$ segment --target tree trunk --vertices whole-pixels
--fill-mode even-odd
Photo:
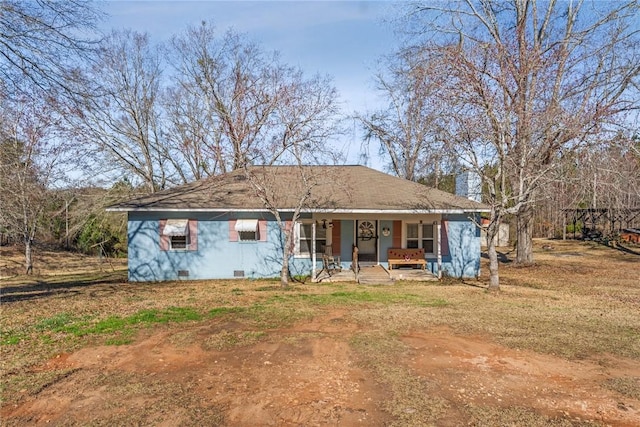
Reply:
[[[517,242],[516,263],[521,264],[529,264],[533,263],[533,243],[532,245],[534,214],[533,209],[531,205],[525,205],[517,212],[517,225],[516,234]]]
[[[26,274],[28,275],[33,273],[32,249],[32,240],[28,238],[26,239],[25,240],[25,260]]]
[[[499,230],[500,221],[494,219],[488,226],[486,231],[487,239],[487,245],[489,260],[489,264],[490,280],[488,290],[491,291],[499,291],[499,266],[497,253],[495,244],[496,242],[496,236]]]
[[[285,231],[285,242],[282,253],[283,257],[280,278],[281,288],[285,289],[289,287],[289,250],[287,249],[291,247],[291,242],[293,233],[293,229]]]
[[[492,241],[488,248],[489,264],[490,280],[488,290],[491,291],[498,291],[500,288],[499,284],[498,263],[497,253],[495,245]]]
[[[285,289],[289,287],[289,274],[288,265],[283,264],[281,271],[281,277],[280,279],[281,287]]]

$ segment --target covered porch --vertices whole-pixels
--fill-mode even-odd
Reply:
[[[392,282],[398,280],[410,280],[425,281],[436,280],[441,276],[448,251],[448,242],[446,234],[446,225],[442,214],[419,214],[403,212],[396,214],[364,214],[344,213],[340,215],[315,214],[300,223],[298,230],[299,236],[299,254],[307,253],[310,260],[312,280],[319,282],[353,281],[365,282],[370,280],[370,276],[375,275],[371,280]],[[406,248],[422,251],[415,265],[395,265],[392,270],[389,265],[389,250]],[[358,266],[358,274],[354,273],[354,264]]]

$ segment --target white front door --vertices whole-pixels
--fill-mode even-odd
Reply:
[[[360,263],[377,263],[377,225],[375,220],[358,220],[356,225],[357,225],[356,231],[357,235],[358,257]]]

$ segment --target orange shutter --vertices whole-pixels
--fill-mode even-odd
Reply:
[[[448,228],[448,221],[442,219],[441,224],[442,224],[441,229],[441,251],[442,251],[441,255],[444,256],[448,256],[449,254]]]
[[[341,220],[333,220],[332,223],[333,225],[331,234],[332,238],[332,247],[333,255],[340,256],[341,254]]]
[[[402,221],[393,221],[392,240],[392,247],[395,248],[402,248]]]

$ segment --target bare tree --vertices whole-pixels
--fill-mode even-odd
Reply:
[[[190,28],[183,34],[173,39],[169,60],[175,67],[174,84],[178,93],[202,110],[194,111],[180,127],[177,140],[185,142],[198,141],[209,157],[210,172],[224,172],[241,169],[270,213],[274,216],[283,238],[282,251],[281,286],[289,286],[289,262],[293,249],[294,229],[290,225],[298,220],[302,209],[313,203],[312,189],[328,177],[314,175],[308,164],[334,162],[340,154],[331,149],[331,140],[342,132],[338,118],[337,92],[330,78],[321,76],[306,78],[300,70],[281,63],[277,53],[266,53],[244,36],[231,31],[218,38],[212,27],[203,22],[200,27]],[[283,190],[279,174],[284,170],[296,177],[287,181],[297,184]],[[283,164],[290,165],[284,169],[271,167]],[[207,123],[207,129],[199,123]],[[191,133],[186,137],[185,130]]]
[[[36,96],[25,96],[21,99],[1,97],[0,102],[1,111],[0,122],[0,203],[0,225],[25,245],[25,272],[30,275],[33,271],[33,242],[44,218],[50,197],[50,188],[60,177],[59,164],[69,148],[58,132],[60,119],[43,95],[40,102],[35,102]]]
[[[119,171],[124,171],[142,183],[148,192],[152,193],[166,187],[167,183],[172,177],[173,171],[162,133],[162,122],[160,101],[162,72],[160,54],[157,48],[151,45],[148,36],[127,30],[113,33],[104,40],[99,51],[99,58],[87,72],[91,81],[100,82],[100,90],[85,97],[77,112],[76,124],[83,129],[82,139],[104,154],[105,163],[113,162],[117,166]]]
[[[455,107],[447,106],[451,114],[466,117],[453,127],[459,135],[475,133],[469,126],[474,126],[485,131],[481,138],[491,146],[480,144],[476,150],[488,150],[486,158],[476,155],[478,160],[499,161],[492,167],[499,169],[506,181],[500,190],[504,201],[500,208],[517,216],[517,263],[533,262],[532,242],[533,208],[539,196],[540,186],[557,163],[558,157],[598,135],[617,131],[616,125],[624,121],[625,114],[638,106],[638,75],[640,71],[640,45],[637,28],[638,2],[572,2],[521,0],[502,1],[486,0],[461,0],[450,4],[437,3],[413,4],[410,8],[411,28],[426,37],[416,43],[417,49],[429,49],[440,53],[447,64],[440,76],[447,76],[445,84],[453,95],[444,101],[448,104],[453,100]]]
[[[32,93],[29,87],[34,86],[49,94],[53,91],[68,95],[78,93],[73,82],[80,77],[75,71],[78,67],[79,63],[91,57],[96,38],[95,24],[102,17],[92,1],[72,0],[61,1],[41,0],[26,1],[14,0],[3,0],[0,5],[0,90],[17,97],[24,97]]]
[[[283,288],[288,288],[290,277],[290,258],[293,254],[294,246],[294,224],[299,220],[302,209],[310,207],[313,189],[319,185],[319,177],[309,168],[301,165],[286,167],[286,171],[269,166],[246,166],[244,172],[247,179],[251,184],[264,205],[274,217],[279,228],[281,239],[281,260],[280,283]],[[287,188],[286,192],[282,192],[281,181],[286,178],[288,183],[296,183],[293,187]]]
[[[319,199],[314,193],[314,188],[324,185],[336,186],[340,179],[307,166],[318,163],[327,164],[337,162],[341,154],[331,149],[331,141],[343,132],[340,124],[336,90],[331,83],[329,78],[317,76],[306,80],[299,70],[280,88],[278,102],[273,112],[272,125],[268,132],[270,142],[266,151],[259,154],[258,158],[264,166],[244,166],[245,175],[255,189],[263,204],[275,218],[283,240],[282,250],[281,287],[288,287],[290,274],[289,261],[294,249],[294,227],[289,225],[297,222],[303,209],[313,207],[320,203],[326,206],[328,201]],[[289,188],[283,189],[281,181],[283,170],[286,171],[286,182],[291,183]],[[288,168],[278,169],[271,166],[285,163]]]
[[[191,100],[204,108],[210,134],[200,136],[207,141],[208,151],[215,157],[212,162],[219,172],[226,172],[257,163],[270,163],[272,158],[282,159],[284,153],[304,139],[309,146],[326,137],[315,124],[323,113],[336,114],[335,90],[326,78],[320,77],[306,80],[300,71],[281,62],[277,53],[266,53],[257,45],[247,40],[245,36],[231,31],[218,38],[213,28],[205,23],[199,26],[190,28],[183,34],[173,39],[169,61],[173,63],[175,70],[175,83]],[[326,99],[331,99],[330,110],[323,105]],[[317,90],[327,88],[323,94]],[[289,119],[292,114],[296,120]]]
[[[498,256],[496,247],[499,230],[504,218],[510,213],[509,209],[513,204],[506,171],[508,163],[507,152],[500,146],[495,146],[491,140],[486,137],[492,130],[482,118],[472,110],[468,110],[468,102],[463,99],[455,113],[451,115],[448,130],[448,137],[463,168],[470,170],[480,176],[484,188],[483,201],[490,206],[489,222],[486,226],[486,243],[489,260],[489,269],[490,277],[489,290],[495,291],[499,289],[499,267]],[[455,86],[450,88],[450,96],[458,96],[462,95]],[[447,65],[446,59],[442,64]]]
[[[28,274],[33,270],[33,244],[50,204],[51,188],[62,179],[61,163],[70,151],[65,138],[64,113],[81,92],[79,84],[83,77],[78,71],[80,64],[92,58],[97,37],[95,26],[100,14],[92,2],[71,0],[62,2],[45,0],[24,1],[6,0],[0,3],[0,143],[2,147],[0,154],[0,223],[25,244],[25,266]]]
[[[222,155],[220,130],[211,119],[201,98],[189,91],[179,86],[167,88],[163,100],[165,115],[165,142],[169,151],[169,158],[174,164],[176,171],[185,183],[219,173],[223,169],[224,161]]]
[[[380,145],[380,154],[389,159],[389,168],[396,175],[412,181],[416,181],[428,175],[435,175],[436,187],[439,177],[451,162],[443,140],[439,120],[442,112],[437,99],[447,96],[442,91],[440,75],[429,71],[429,60],[421,55],[427,51],[405,50],[386,58],[387,70],[376,75],[377,89],[389,102],[385,108],[370,114],[358,114],[357,116],[365,131],[365,140],[369,143],[376,140]]]

